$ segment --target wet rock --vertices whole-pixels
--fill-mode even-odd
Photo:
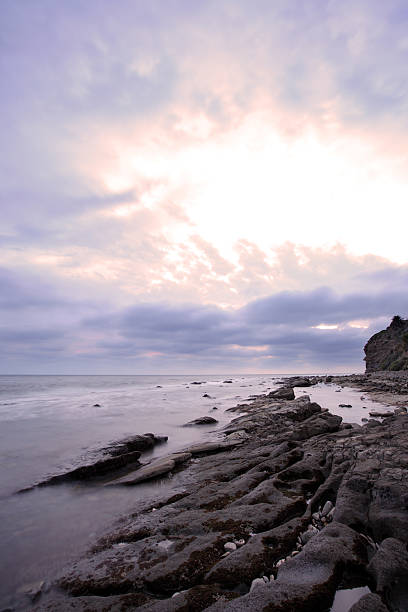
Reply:
[[[215,424],[219,422],[214,418],[209,416],[203,416],[195,419],[183,425],[185,427],[189,426],[202,425]]]
[[[230,384],[234,382],[231,380],[225,380],[224,379],[223,384]]]
[[[250,591],[251,592],[256,588],[265,586],[265,581],[261,578],[257,578],[253,580],[251,584]]]
[[[352,405],[348,404],[339,404],[339,407],[344,408],[352,408]]]
[[[32,602],[36,601],[40,596],[43,590],[45,585],[45,581],[41,580],[36,582],[30,583],[22,586],[19,590],[20,593],[24,593]]]
[[[115,456],[130,452],[137,451],[144,452],[153,448],[157,445],[167,442],[168,438],[167,436],[159,436],[152,433],[145,433],[147,434],[130,436],[112,444],[102,451],[113,456]]]
[[[393,610],[401,610],[408,609],[408,554],[406,549],[406,545],[396,538],[386,538],[381,544],[378,550],[368,565],[368,573],[372,578],[374,582],[376,591],[383,595]]]
[[[322,516],[326,516],[330,513],[334,506],[333,505],[331,501],[327,501],[324,505],[321,512]]]
[[[122,485],[131,486],[166,474],[173,470],[176,464],[176,461],[170,458],[163,458],[165,459],[158,460],[148,465],[143,466],[136,471],[122,477],[109,482],[104,486],[111,486]]]
[[[113,443],[97,452],[98,457],[89,460],[74,468],[63,473],[52,476],[18,492],[29,491],[36,487],[40,487],[62,483],[62,482],[86,480],[103,476],[111,472],[117,471],[127,466],[134,464],[141,465],[139,461],[142,452],[151,449],[156,445],[168,441],[168,436],[157,436],[152,433],[145,434],[132,436]]]
[[[257,587],[251,592],[230,603],[220,601],[207,609],[212,612],[228,611],[241,612],[249,610],[256,612],[275,609],[284,612],[292,612],[298,610],[324,609],[325,605],[329,607],[334,595],[344,562],[348,565],[351,571],[360,571],[364,568],[365,556],[365,547],[362,538],[354,531],[343,525],[333,523],[313,538],[300,554],[282,564],[279,569],[277,579],[272,583]]]
[[[227,441],[235,441],[233,440],[242,441],[247,440],[250,436],[244,431],[246,430],[238,430],[226,436]]]
[[[305,377],[294,377],[296,378],[291,378],[288,380],[288,384],[292,387],[309,387],[313,384],[312,383],[309,378]]]
[[[324,411],[308,397],[280,401],[263,395],[236,409],[241,413],[223,431],[227,439],[191,445],[179,461],[197,456],[201,459],[189,462],[185,473],[180,462],[177,478],[184,491],[154,503],[155,511],[144,506],[103,540],[87,558],[64,573],[59,584],[65,591],[65,602],[76,601],[85,594],[96,596],[130,591],[151,594],[155,599],[139,606],[140,610],[152,612],[219,610],[244,611],[279,610],[283,612],[329,609],[335,592],[352,576],[369,578],[371,588],[376,588],[391,607],[403,609],[405,593],[400,573],[405,561],[400,555],[408,543],[408,434],[405,415],[392,415],[385,423],[347,429],[341,428],[341,418]],[[386,541],[380,553],[392,555],[392,563],[382,562],[383,567],[393,571],[386,576],[375,551],[375,543],[359,533],[371,533],[377,542]],[[388,545],[387,538],[398,538],[401,545]],[[224,550],[226,542],[237,546],[232,552]],[[247,593],[254,580],[262,581],[251,592]],[[310,538],[303,546],[300,534]],[[176,453],[164,459],[175,461]],[[262,576],[272,575],[267,583]]]
[[[291,437],[296,440],[303,440],[326,433],[336,432],[339,430],[341,423],[342,417],[328,413],[321,413],[306,421],[294,430]]]
[[[224,451],[231,450],[241,442],[237,441],[233,441],[231,442],[206,442],[193,445],[187,448],[186,452],[190,453],[194,456],[198,456],[206,454],[214,453],[218,453]]]
[[[212,585],[197,585],[187,590],[179,592],[175,598],[160,601],[137,608],[141,612],[199,612],[208,608],[213,603],[222,597],[226,602],[238,597],[238,593],[223,591]]]
[[[94,407],[100,407],[102,406],[98,403],[97,403],[92,406]]]
[[[381,599],[379,595],[372,593],[368,593],[370,594],[365,595],[359,600],[350,608],[349,612],[388,612],[388,608],[384,604]]]
[[[182,452],[178,453],[174,453],[165,458],[165,459],[169,459],[174,461],[176,465],[178,465],[186,462],[192,458],[192,454],[188,452]]]
[[[292,550],[295,543],[297,533],[299,533],[302,526],[302,520],[297,518],[291,520],[276,528],[264,531],[249,538],[245,545],[237,549],[234,554],[218,562],[206,575],[205,581],[211,583],[220,583],[230,588],[234,588],[243,583],[250,584],[252,580],[264,572],[266,567],[272,567],[281,556]]]
[[[59,484],[63,482],[87,480],[101,476],[129,465],[135,464],[140,465],[139,459],[141,454],[138,450],[133,452],[98,460],[90,464],[86,464],[62,474],[53,476],[37,484],[21,490],[20,492],[28,491],[36,487],[41,487]]]
[[[127,593],[118,595],[104,596],[79,596],[71,599],[69,603],[60,595],[55,594],[43,600],[34,608],[34,612],[54,612],[58,611],[91,612],[130,612],[152,601],[152,598],[142,593]]]
[[[291,400],[295,399],[295,395],[292,387],[284,387],[270,392],[268,395],[269,398],[276,399],[280,399]]]
[[[316,533],[310,530],[308,530],[301,534],[301,540],[303,545],[307,544],[315,534]]]

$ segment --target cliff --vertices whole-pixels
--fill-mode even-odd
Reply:
[[[398,316],[394,316],[391,323],[386,329],[379,332],[374,335],[369,339],[364,348],[366,365],[366,372],[372,372],[384,370],[408,370],[408,320],[405,320]]]

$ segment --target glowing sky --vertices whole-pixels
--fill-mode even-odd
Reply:
[[[408,195],[408,8],[405,0],[193,0],[60,0],[3,0],[0,43],[2,160],[0,170],[0,373],[126,373],[351,371],[363,369],[362,348],[369,335],[386,325],[394,314],[408,315],[407,199]]]

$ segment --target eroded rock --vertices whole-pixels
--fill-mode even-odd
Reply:
[[[381,606],[381,598],[396,609],[404,609],[408,535],[408,434],[405,430],[406,415],[394,415],[382,423],[343,430],[340,418],[322,410],[306,396],[295,400],[278,400],[262,395],[240,409],[243,413],[224,429],[225,440],[192,445],[184,453],[174,454],[136,470],[133,477],[162,463],[168,470],[187,466],[185,487],[182,493],[170,497],[149,510],[137,513],[98,544],[93,553],[64,572],[58,583],[68,603],[91,597],[99,598],[150,593],[139,609],[151,612],[217,610],[246,611],[276,610],[287,612],[329,609],[336,591],[348,576],[364,576],[377,595],[357,603],[363,612],[366,602]],[[200,461],[188,461],[198,456]]]
[[[202,425],[215,424],[219,422],[214,418],[209,416],[201,416],[183,425],[185,427],[198,425]]]
[[[295,399],[295,395],[292,387],[285,387],[272,391],[268,394],[268,397],[274,399],[282,399],[291,400]]]
[[[114,480],[109,482],[104,486],[111,486],[122,485],[131,486],[166,474],[174,469],[176,464],[175,460],[171,458],[165,458],[153,462],[140,468],[134,472],[132,472],[123,477]]]

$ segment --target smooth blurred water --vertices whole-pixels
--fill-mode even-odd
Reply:
[[[129,514],[139,504],[175,489],[180,484],[177,476],[128,488],[104,488],[91,483],[67,484],[43,488],[19,495],[16,491],[44,478],[69,469],[109,443],[130,435],[150,432],[169,436],[168,443],[156,447],[153,453],[142,455],[143,461],[181,449],[192,442],[215,436],[214,431],[238,415],[224,410],[275,387],[277,375],[196,376],[0,376],[0,606],[26,606],[29,602],[23,593],[29,584],[41,580],[51,581],[65,565],[82,554],[123,515]],[[312,399],[350,422],[360,422],[371,408],[378,409],[379,405],[361,398],[361,393],[347,388],[336,394],[337,385],[318,385],[307,389],[295,389],[297,396],[307,392]],[[183,423],[208,413],[219,420],[218,425],[183,428]],[[353,404],[353,409],[338,408],[339,403]],[[202,381],[202,385],[191,385],[192,381]],[[206,392],[211,398],[202,397]],[[232,384],[222,382],[231,379]]]
[[[17,495],[18,490],[51,475],[67,470],[109,443],[130,435],[150,432],[169,436],[168,442],[155,448],[153,453],[142,455],[143,461],[180,449],[195,441],[215,436],[214,431],[235,416],[224,410],[246,400],[249,395],[263,393],[274,386],[272,376],[196,376],[0,376],[0,606],[15,605],[24,600],[19,598],[18,591],[24,591],[27,585],[35,581],[52,579],[65,564],[88,549],[98,536],[122,515],[130,513],[137,503],[174,489],[177,485],[177,478],[169,478],[131,488],[105,488],[89,484],[67,484],[43,488]],[[183,428],[183,423],[208,413],[218,419],[218,425]],[[194,381],[206,382],[200,385],[190,385]],[[233,384],[224,384],[223,380],[233,380]],[[212,398],[203,398],[205,392]]]

